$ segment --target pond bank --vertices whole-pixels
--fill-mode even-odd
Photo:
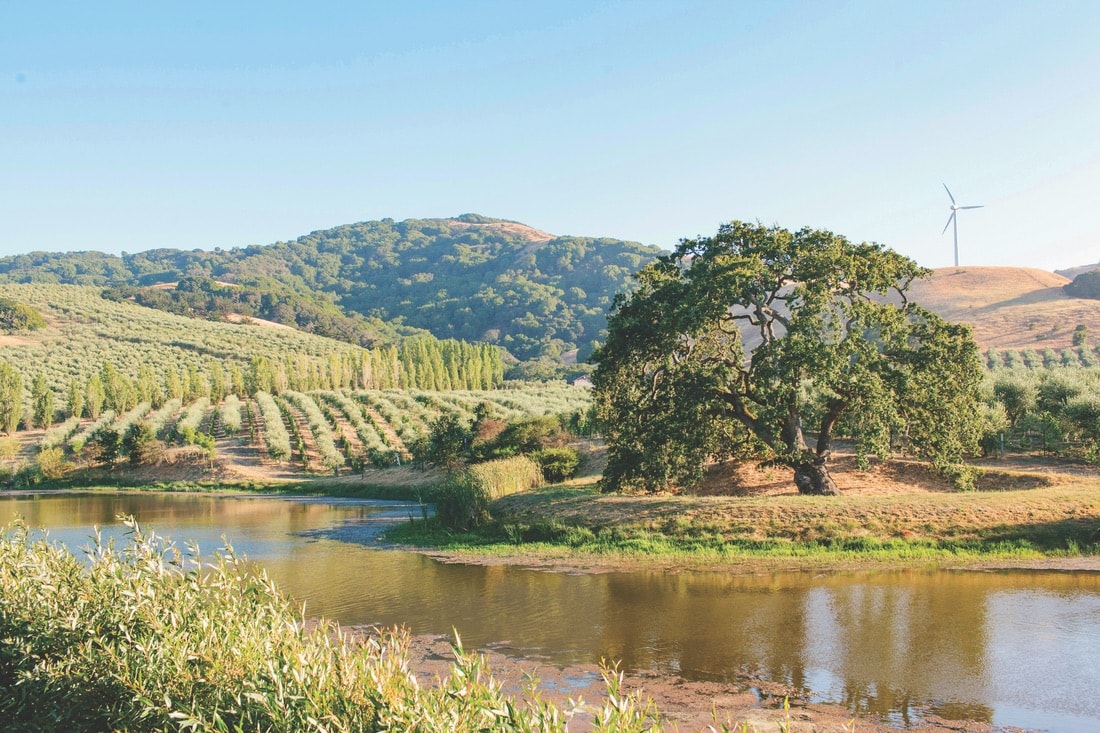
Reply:
[[[929,710],[916,710],[908,722],[892,721],[870,714],[854,714],[844,706],[817,702],[802,697],[790,686],[748,677],[732,682],[688,681],[669,673],[637,672],[622,676],[622,690],[653,701],[667,730],[689,733],[731,730],[741,731],[740,725],[748,725],[748,732],[786,730],[790,733],[897,733],[900,729],[908,733],[1006,733],[1025,729],[997,727],[987,722],[942,719]],[[510,656],[504,647],[477,650],[488,662],[492,674],[508,695],[519,695],[528,681],[536,678],[541,695],[566,710],[580,699],[589,706],[602,704],[607,693],[600,666],[591,664],[559,666],[535,659]],[[409,648],[409,666],[424,685],[446,676],[454,659],[449,638],[436,635],[412,635]],[[571,722],[570,731],[589,731],[593,727],[590,713],[582,710]],[[368,626],[345,629],[356,635],[370,635],[376,631]]]
[[[835,497],[770,496],[602,495],[591,485],[556,485],[506,497],[491,505],[492,522],[470,533],[449,532],[430,522],[404,522],[386,533],[386,540],[444,561],[492,565],[517,564],[556,570],[595,572],[608,569],[661,568],[750,572],[789,570],[830,570],[902,567],[956,567],[1095,570],[1100,566],[1100,480],[1090,475],[1035,488],[967,493],[930,491],[906,493],[856,493]]]

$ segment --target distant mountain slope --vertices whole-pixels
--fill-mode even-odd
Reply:
[[[292,292],[317,302],[334,301],[346,311],[428,330],[439,337],[500,344],[522,359],[558,355],[599,338],[614,294],[632,287],[631,275],[661,252],[658,248],[620,240],[556,236],[519,223],[469,214],[451,219],[369,221],[313,232],[294,241],[209,252],[160,249],[117,257],[96,253],[30,254],[0,259],[0,280],[11,282],[54,282],[103,286],[151,285],[197,275],[276,292]]]
[[[1100,270],[1100,262],[1089,265],[1083,265],[1061,270],[1055,270],[1056,274],[1061,275],[1070,280],[1072,280],[1082,273]]]
[[[1037,269],[1010,267],[973,267],[936,269],[930,278],[914,283],[910,290],[911,299],[949,320],[971,323],[975,337],[982,348],[1066,348],[1072,345],[1073,332],[1078,325],[1085,325],[1094,342],[1100,335],[1100,301],[1068,297],[1061,287],[1070,281],[1063,276]]]

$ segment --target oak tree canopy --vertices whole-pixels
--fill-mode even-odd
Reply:
[[[683,240],[674,252],[660,257],[637,274],[637,290],[617,298],[608,322],[608,339],[596,354],[595,399],[610,451],[603,490],[655,490],[697,482],[709,461],[749,455],[792,468],[799,492],[810,494],[838,493],[826,466],[835,437],[851,438],[860,457],[904,448],[944,469],[955,465],[978,444],[979,353],[968,326],[951,323],[905,299],[909,283],[929,272],[905,257],[877,243],[854,243],[832,232],[807,228],[797,231],[735,221],[721,226],[715,236]]]

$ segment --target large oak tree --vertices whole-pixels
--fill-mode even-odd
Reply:
[[[835,435],[851,437],[861,455],[882,455],[901,447],[945,467],[957,464],[978,442],[978,390],[981,374],[978,351],[967,326],[949,323],[905,298],[910,282],[929,273],[907,258],[879,244],[854,243],[832,232],[808,229],[796,232],[737,221],[721,226],[716,236],[683,240],[676,250],[639,271],[634,293],[618,297],[610,317],[607,342],[594,356],[597,411],[608,441],[609,463],[602,483],[605,490],[637,489],[654,490],[698,481],[709,461],[747,454],[792,468],[799,492],[813,494],[838,493],[826,466]]]

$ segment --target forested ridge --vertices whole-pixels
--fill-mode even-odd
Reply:
[[[216,304],[208,318],[222,308],[270,319],[302,329],[364,345],[397,340],[402,328],[425,328],[439,337],[500,344],[519,359],[556,358],[575,347],[585,349],[600,338],[606,324],[606,313],[615,294],[632,287],[631,275],[660,253],[656,247],[612,239],[551,235],[517,223],[468,214],[452,219],[368,221],[314,232],[293,241],[209,251],[157,249],[118,256],[94,252],[36,253],[0,258],[0,282],[41,282],[115,287],[115,297],[137,297],[136,289],[185,280],[211,291],[208,280],[237,286],[239,297]],[[180,299],[143,290],[141,296],[148,304],[167,309]]]

